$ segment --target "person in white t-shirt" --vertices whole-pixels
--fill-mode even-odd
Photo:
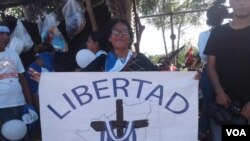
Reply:
[[[19,56],[15,51],[10,49],[6,47],[9,42],[10,38],[10,31],[8,27],[4,22],[0,22],[0,127],[7,121],[14,119],[22,119],[22,114],[23,106],[27,104],[31,104],[32,102],[28,85],[25,78],[23,74],[25,70],[24,69],[23,65]],[[0,140],[3,141],[7,140],[0,133]]]

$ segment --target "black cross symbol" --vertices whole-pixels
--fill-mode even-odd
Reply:
[[[111,124],[113,128],[113,129],[117,129],[117,137],[122,137],[123,135],[123,130],[126,126],[128,122],[126,121],[124,121],[123,112],[123,103],[122,99],[118,99],[117,101],[116,99],[116,121],[111,120]],[[91,127],[96,131],[102,131],[106,130],[105,127],[105,121],[95,121],[91,122]],[[137,120],[133,121],[134,125],[134,128],[140,128],[147,127],[148,125],[148,120],[146,119],[142,120]]]

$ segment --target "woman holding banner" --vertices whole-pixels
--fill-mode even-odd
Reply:
[[[108,54],[105,63],[105,70],[106,72],[127,71],[155,71],[159,69],[143,54],[141,53],[132,52],[131,47],[131,46],[133,42],[133,34],[132,29],[127,21],[119,19],[117,19],[112,21],[109,29],[108,30],[108,40],[112,48],[112,49]]]

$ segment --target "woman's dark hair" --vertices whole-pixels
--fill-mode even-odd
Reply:
[[[110,23],[108,28],[107,35],[108,38],[111,36],[113,28],[117,23],[121,23],[125,25],[126,26],[127,26],[131,41],[129,48],[130,49],[131,49],[131,45],[132,45],[134,39],[134,35],[131,27],[128,21],[127,20],[119,19],[113,19]]]
[[[108,51],[107,46],[105,40],[104,32],[98,31],[93,31],[92,33],[91,31],[89,35],[94,42],[98,42],[98,43],[100,47],[100,49],[101,49],[107,52]]]
[[[229,17],[229,13],[227,7],[221,4],[215,3],[208,9],[207,14],[207,25],[212,26],[216,26],[221,25],[224,19],[224,18]]]

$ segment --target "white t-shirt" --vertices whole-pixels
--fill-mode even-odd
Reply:
[[[25,71],[23,65],[19,56],[16,52],[7,48],[5,48],[5,51],[1,52],[0,53],[0,108],[14,107],[17,106],[24,105],[25,103],[25,99],[23,94],[21,85],[19,81],[18,74],[18,73],[22,73]]]
[[[211,32],[209,31],[211,30],[206,30],[208,31],[204,31],[199,34],[198,42],[199,54],[202,61],[203,62],[207,62],[207,56],[204,54],[203,53],[205,49],[207,42]]]

